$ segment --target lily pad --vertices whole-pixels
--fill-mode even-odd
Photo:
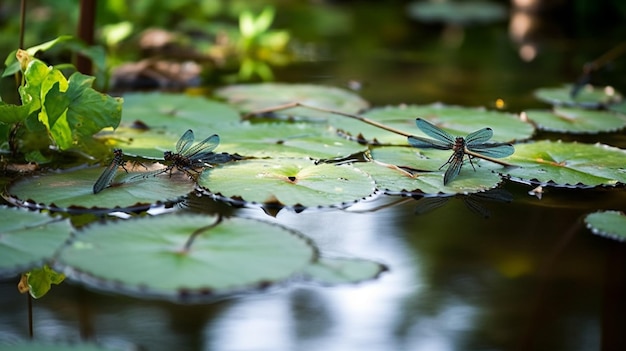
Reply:
[[[386,266],[376,262],[368,260],[353,258],[342,258],[320,257],[317,261],[309,265],[304,271],[304,275],[309,279],[317,283],[328,285],[351,283],[355,283],[377,278],[382,273],[388,270]]]
[[[617,112],[623,115],[626,115],[626,101],[622,101],[621,103],[613,104],[608,107],[608,109],[612,111]]]
[[[618,148],[600,144],[591,145],[573,142],[550,141],[546,140],[515,145],[516,150],[515,154],[503,160],[519,167],[509,168],[506,173],[511,179],[527,183],[565,187],[578,187],[585,188],[599,186],[614,186],[618,184],[626,184],[626,151]]]
[[[309,157],[317,159],[332,159],[339,158],[365,151],[367,147],[340,137],[325,127],[313,124],[301,123],[259,123],[255,124],[245,123],[238,123],[230,126],[220,131],[222,149],[242,155],[253,157]]]
[[[434,161],[422,155],[420,160],[410,148],[392,147],[385,147],[374,150],[372,154],[374,160],[381,160],[382,163],[372,162],[354,163],[356,167],[369,174],[374,180],[378,188],[391,195],[404,194],[428,194],[432,195],[439,194],[453,195],[458,194],[467,194],[485,191],[497,187],[502,181],[501,177],[493,171],[493,166],[485,167],[486,162],[474,160],[476,171],[472,169],[467,161],[459,176],[444,186],[443,181],[445,169],[437,170],[448,158],[438,158]],[[407,172],[396,168],[395,166],[422,170]],[[442,150],[435,153],[442,153]],[[431,168],[436,164],[436,168]]]
[[[210,100],[204,97],[181,94],[171,94],[156,92],[154,93],[132,93],[124,95],[124,106],[122,115],[123,125],[128,126],[135,121],[141,121],[150,128],[167,131],[175,135],[181,135],[188,129],[192,129],[198,135],[212,135],[219,124],[232,122],[240,119],[238,112],[230,106],[221,102]]]
[[[299,234],[279,226],[256,220],[240,218],[219,219],[213,216],[190,214],[169,214],[152,217],[146,217],[105,224],[92,225],[79,232],[71,242],[59,252],[55,268],[65,273],[68,279],[79,281],[93,287],[131,295],[188,301],[198,298],[215,297],[267,286],[285,280],[304,269],[317,258],[317,250],[309,240]]]
[[[152,204],[177,202],[194,189],[194,184],[185,173],[174,171],[170,177],[168,172],[160,176],[140,177],[147,172],[141,165],[137,164],[126,165],[127,173],[120,169],[113,180],[111,187],[105,189],[97,194],[93,194],[93,185],[104,169],[100,167],[80,169],[65,172],[49,173],[20,179],[9,186],[8,192],[13,198],[9,200],[22,205],[32,205],[43,204],[54,210],[75,213],[111,212],[112,210],[137,209],[147,209]],[[152,167],[160,169],[166,167],[157,164]]]
[[[530,123],[524,122],[514,114],[487,110],[483,108],[476,108],[456,106],[450,106],[439,103],[427,105],[409,105],[391,106],[371,109],[362,115],[367,118],[412,135],[426,137],[415,125],[415,119],[419,117],[427,120],[455,136],[464,136],[481,128],[490,127],[494,130],[492,142],[508,142],[530,138],[534,132],[534,128]],[[364,123],[354,119],[335,116],[332,120],[331,125],[336,128],[347,132],[354,136],[361,135],[370,142],[376,141],[382,143],[400,144],[407,145],[406,136],[399,135]]]
[[[356,113],[367,108],[370,104],[359,96],[347,90],[334,87],[306,84],[270,83],[261,83],[257,84],[245,84],[228,86],[217,90],[216,95],[226,100],[244,113],[256,111],[291,103],[300,103],[311,106],[349,113]],[[273,113],[283,118],[325,120],[329,118],[329,114],[302,107],[295,107]]]
[[[466,25],[476,23],[486,23],[504,20],[508,15],[506,7],[499,3],[484,1],[470,1],[416,1],[408,4],[407,10],[410,17],[425,22],[441,22],[449,24]]]
[[[33,268],[41,266],[44,261],[51,258],[56,250],[70,237],[71,226],[68,220],[61,220],[48,215],[19,208],[0,206],[0,220],[2,227],[0,235],[0,277],[11,276],[25,272]]]
[[[572,133],[580,134],[587,133],[610,132],[616,131],[622,129],[626,126],[626,116],[608,111],[593,110],[571,107],[555,107],[552,111],[544,110],[532,110],[526,111],[528,118],[534,122],[539,129],[548,131]]]
[[[594,87],[589,85],[585,87],[572,100],[571,93],[572,85],[567,84],[560,87],[548,88],[542,88],[535,90],[534,95],[540,100],[555,105],[576,105],[591,108],[595,108],[621,101],[622,97],[620,93],[609,87]]]
[[[584,220],[588,229],[590,229],[594,234],[610,238],[616,240],[624,242],[626,241],[626,216],[623,212],[615,211],[599,211],[587,215]]]
[[[259,159],[257,160],[247,160],[204,171],[198,180],[198,185],[206,189],[211,193],[233,201],[240,201],[257,204],[270,204],[280,206],[299,207],[343,206],[351,204],[372,194],[375,190],[374,182],[368,175],[349,165],[315,164],[311,160],[299,159]]]

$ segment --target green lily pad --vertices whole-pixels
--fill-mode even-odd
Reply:
[[[617,102],[619,102],[622,98],[621,94],[612,88],[604,87],[599,87],[585,86],[573,100],[571,94],[572,85],[567,84],[560,87],[548,88],[541,88],[534,91],[535,97],[542,101],[555,105],[576,105],[591,108],[595,108]]]
[[[372,194],[375,190],[374,182],[368,175],[349,165],[315,164],[311,160],[299,159],[259,159],[255,160],[247,160],[204,171],[198,180],[198,185],[212,193],[232,201],[240,201],[257,204],[269,204],[281,206],[294,207],[342,206],[353,203]]]
[[[419,117],[427,120],[455,136],[464,136],[481,128],[490,127],[494,130],[492,142],[508,142],[530,138],[534,132],[534,128],[530,123],[524,122],[516,115],[497,111],[491,111],[486,109],[444,105],[439,103],[427,105],[409,105],[391,106],[371,109],[362,115],[367,118],[399,130],[407,134],[426,137],[415,125],[415,119]],[[365,139],[371,142],[375,141],[385,143],[407,145],[406,136],[399,135],[364,123],[354,119],[334,116],[331,123],[333,127],[347,132],[353,136],[361,135]]]
[[[538,141],[524,144],[517,144],[515,154],[503,160],[519,167],[510,168],[505,172],[511,179],[527,183],[565,187],[579,187],[583,188],[599,186],[613,186],[626,183],[626,151],[621,149],[600,144],[591,145],[573,142],[549,141]]]
[[[365,151],[367,147],[340,137],[323,126],[304,123],[259,123],[255,124],[245,123],[238,123],[230,126],[220,131],[222,149],[251,157],[309,157],[317,159],[332,159],[339,158]]]
[[[388,270],[386,266],[376,262],[368,260],[353,258],[340,258],[320,257],[317,261],[309,265],[304,271],[304,275],[309,279],[317,283],[328,285],[351,283],[356,283],[376,278],[382,273]]]
[[[613,104],[609,106],[608,105],[608,109],[612,111],[617,112],[623,115],[626,115],[626,101],[622,101],[621,103]]]
[[[616,240],[624,242],[626,241],[626,216],[623,212],[617,211],[599,211],[587,215],[584,220],[588,229],[594,234],[610,238]]]
[[[372,151],[372,158],[383,163],[372,162],[354,163],[356,167],[369,174],[374,180],[378,188],[391,195],[404,194],[445,194],[449,195],[458,194],[467,194],[485,191],[496,187],[503,181],[498,174],[493,172],[494,166],[485,166],[487,162],[474,160],[476,171],[474,171],[467,161],[462,169],[460,175],[446,185],[443,182],[445,167],[441,170],[437,169],[448,159],[442,153],[450,154],[450,152],[439,151],[430,153],[430,155],[441,154],[441,158],[430,159],[423,155],[415,158],[415,153],[410,148],[394,147],[383,147]],[[422,170],[417,172],[412,171],[413,175],[392,166]]]
[[[67,279],[79,281],[93,287],[131,295],[188,301],[197,298],[214,297],[267,286],[287,279],[304,269],[317,258],[317,250],[309,240],[299,234],[277,225],[250,219],[236,218],[218,220],[218,217],[194,214],[170,214],[152,217],[145,217],[105,224],[95,224],[85,228],[65,247],[60,250],[55,267],[66,274]]]
[[[70,237],[71,227],[69,220],[61,220],[42,213],[30,211],[25,209],[0,206],[0,220],[2,227],[0,235],[0,277],[13,276],[27,271],[33,268],[41,266],[44,261],[51,258],[56,250]]]
[[[407,10],[410,17],[425,22],[441,22],[449,24],[465,25],[477,23],[486,23],[504,20],[508,14],[506,7],[499,3],[484,1],[470,1],[417,1],[409,3]]]
[[[241,111],[246,113],[296,102],[311,106],[349,113],[356,113],[369,107],[368,102],[352,92],[340,88],[306,84],[268,83],[260,83],[258,84],[246,84],[227,86],[216,91],[216,95],[226,100]],[[302,107],[294,107],[274,113],[275,115],[285,118],[324,120],[329,119],[329,114]]]
[[[124,95],[124,106],[122,115],[123,125],[127,126],[136,121],[141,121],[149,127],[162,131],[166,130],[174,135],[181,135],[188,129],[192,129],[198,135],[209,135],[214,134],[219,124],[232,122],[240,119],[239,113],[230,106],[221,102],[210,100],[201,96],[193,96],[182,94],[157,93],[132,93]]]
[[[535,123],[538,128],[542,130],[558,132],[575,133],[579,134],[586,133],[611,132],[623,129],[626,125],[626,116],[619,114],[606,111],[585,109],[572,107],[554,107],[553,111],[543,110],[530,110],[526,111],[528,118]]]
[[[15,198],[9,200],[22,205],[32,205],[43,204],[54,210],[75,213],[83,213],[110,212],[114,210],[135,209],[147,209],[152,204],[177,202],[194,189],[194,184],[185,173],[176,171],[170,177],[168,172],[158,176],[140,177],[147,172],[140,164],[127,164],[128,173],[120,169],[113,180],[112,185],[97,194],[93,194],[93,185],[104,169],[100,167],[81,169],[66,172],[50,173],[20,179],[9,186],[8,193]],[[166,167],[158,164],[151,166],[157,169]]]

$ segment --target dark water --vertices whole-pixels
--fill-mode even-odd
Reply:
[[[97,293],[65,283],[34,304],[35,334],[39,339],[94,339],[107,345],[154,350],[540,350],[626,350],[626,250],[623,245],[592,235],[582,224],[582,216],[597,209],[625,209],[624,189],[601,190],[548,189],[541,199],[527,194],[531,187],[508,182],[503,186],[515,196],[511,203],[482,202],[491,215],[487,220],[468,209],[462,198],[451,199],[444,207],[416,216],[417,200],[381,196],[346,211],[279,212],[274,219],[255,209],[241,210],[241,214],[278,222],[311,237],[326,255],[364,257],[385,263],[391,269],[378,279],[353,286],[324,287],[312,285],[287,286],[212,304],[188,306]],[[461,105],[493,107],[497,98],[505,100],[507,112],[542,106],[532,98],[532,89],[574,81],[583,63],[598,56],[624,37],[624,26],[586,21],[567,12],[549,12],[524,39],[519,39],[510,22],[460,29],[418,24],[406,18],[401,5],[372,2],[333,6],[330,10],[343,16],[332,35],[322,36],[323,30],[306,29],[307,7],[287,7],[292,15],[278,18],[278,25],[293,28],[293,35],[316,44],[316,62],[303,62],[274,70],[278,80],[346,86],[353,79],[363,84],[360,94],[375,105],[442,102]],[[16,292],[14,280],[0,284],[0,341],[28,337],[26,298]],[[599,78],[624,90],[624,58],[614,72]],[[588,136],[584,142],[602,141],[615,146],[626,147],[623,135]],[[531,60],[521,58],[520,49],[524,44],[535,45],[538,54]],[[541,134],[537,137],[568,138],[563,136]],[[376,211],[367,210],[382,205],[391,205]]]

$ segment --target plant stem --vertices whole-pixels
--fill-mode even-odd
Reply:
[[[186,253],[190,250],[191,246],[196,238],[205,231],[215,227],[216,226],[222,221],[222,216],[220,215],[215,222],[209,225],[199,228],[192,233],[185,244],[183,248],[182,252]]]

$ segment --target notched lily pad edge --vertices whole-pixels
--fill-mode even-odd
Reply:
[[[563,183],[558,183],[553,180],[541,181],[535,178],[529,179],[522,178],[513,176],[504,172],[501,176],[506,180],[521,184],[532,186],[537,186],[559,188],[582,189],[607,188],[615,188],[624,186],[626,183],[624,183],[617,181],[613,184],[604,184],[592,185],[580,183],[575,184]]]
[[[366,201],[379,195],[381,191],[376,187],[373,192],[364,197],[350,201],[343,202],[336,204],[306,206],[299,204],[287,205],[282,203],[276,199],[272,201],[263,202],[253,201],[248,201],[239,196],[226,197],[219,192],[213,192],[209,189],[199,185],[196,185],[196,193],[198,193],[202,196],[207,196],[217,201],[220,201],[231,205],[236,208],[260,208],[264,210],[271,210],[275,211],[285,209],[300,213],[306,210],[325,210],[338,209],[343,210],[363,201]]]
[[[593,226],[591,223],[587,222],[587,217],[594,214],[601,213],[606,213],[617,214],[622,216],[626,216],[626,215],[623,211],[613,210],[601,210],[587,214],[583,220],[587,229],[591,231],[595,235],[621,242],[626,242],[626,237],[621,236],[617,235],[613,235],[612,233],[605,232]]]

